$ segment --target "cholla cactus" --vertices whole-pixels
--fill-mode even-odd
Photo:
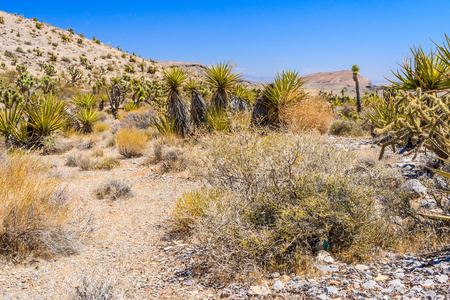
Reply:
[[[413,143],[413,148],[416,156],[419,150],[424,147],[434,152],[438,157],[447,158],[450,152],[450,96],[437,97],[430,94],[423,93],[419,87],[415,95],[411,93],[400,93],[397,97],[396,109],[396,114],[390,122],[386,122],[385,127],[374,130],[378,134],[388,133],[394,136],[394,138],[383,144],[380,156],[381,159],[387,146],[392,146],[395,152],[395,144],[399,142],[403,142],[408,140]]]

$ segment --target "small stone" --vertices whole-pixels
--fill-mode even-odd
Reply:
[[[394,287],[394,288],[398,286],[403,287],[404,287],[404,286],[400,280],[399,279],[395,279],[395,280],[390,281],[388,285]]]
[[[269,295],[270,293],[270,289],[266,286],[250,286],[250,288],[248,292],[249,295],[254,296],[262,296]]]
[[[280,278],[280,279],[282,282],[286,282],[290,281],[290,277],[286,275],[282,275]]]
[[[327,251],[321,250],[317,256],[317,262],[323,264],[323,263],[327,264],[331,264],[334,263],[334,259],[331,256]]]
[[[378,281],[384,281],[390,277],[387,275],[380,275],[378,276],[373,280]]]
[[[273,288],[275,290],[282,290],[284,287],[284,285],[282,281],[278,280],[276,281],[275,282]]]
[[[428,279],[423,283],[423,286],[422,284],[423,288],[427,288],[432,287],[436,284],[432,281],[434,280]]]
[[[447,283],[449,278],[447,275],[440,275],[436,280],[438,283],[443,284]]]
[[[279,278],[280,277],[280,273],[276,272],[275,272],[271,274],[271,277],[274,278]]]
[[[432,291],[429,291],[425,292],[425,294],[428,300],[429,299],[435,299],[436,295],[437,295],[436,292]]]
[[[336,265],[316,265],[315,267],[319,270],[325,273],[332,272],[334,272],[339,271],[339,267]]]
[[[328,299],[326,295],[327,294],[321,294],[317,296],[318,299],[323,300],[327,300]]]
[[[418,198],[426,195],[427,194],[427,190],[426,188],[419,180],[415,179],[410,179],[405,182],[405,184],[403,184],[401,188],[404,190],[408,191],[411,194],[412,198]]]
[[[333,286],[326,286],[325,288],[325,292],[328,294],[336,294],[338,292],[338,288]]]
[[[369,266],[360,264],[356,265],[354,268],[357,270],[361,271],[365,271],[369,269]]]
[[[396,273],[395,272],[394,277],[400,279],[404,277],[406,275],[403,273]]]
[[[367,282],[363,284],[363,288],[367,290],[371,290],[375,288],[376,282],[374,280],[371,280],[367,281]]]

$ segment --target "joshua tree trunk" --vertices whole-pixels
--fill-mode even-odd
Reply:
[[[228,101],[227,97],[227,93],[222,89],[218,89],[213,95],[211,101],[212,107],[217,111],[221,111],[219,110],[225,111],[227,107]]]
[[[192,90],[191,93],[191,107],[190,114],[192,123],[196,126],[198,126],[203,123],[204,123],[206,119],[206,115],[207,107],[203,99],[199,94],[197,90]]]
[[[356,93],[357,101],[357,112],[360,113],[362,112],[361,97],[360,98],[359,84],[358,77],[359,69],[357,65],[353,65],[352,67],[353,75],[353,79],[355,82]]]
[[[174,121],[178,131],[183,137],[191,130],[190,125],[187,107],[181,99],[178,91],[172,91],[169,96],[168,107],[168,111],[172,121]]]

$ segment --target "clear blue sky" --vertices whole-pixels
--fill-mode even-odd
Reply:
[[[448,1],[381,0],[377,1],[354,0],[346,1],[231,1],[110,1],[1,1],[0,9],[10,13],[16,12],[28,18],[36,17],[40,20],[65,29],[72,27],[74,31],[90,38],[94,35],[102,41],[140,55],[147,59],[199,62],[206,64],[232,59],[247,78],[264,81],[273,77],[277,71],[289,68],[298,70],[302,75],[318,72],[350,69],[353,64],[358,64],[361,75],[377,83],[384,81],[384,76],[392,78],[390,70],[397,68],[396,63],[409,53],[409,47],[421,44],[426,49],[432,49],[430,38],[440,43],[444,40],[444,32],[450,33],[450,6]]]

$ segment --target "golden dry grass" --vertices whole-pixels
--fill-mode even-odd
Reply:
[[[7,254],[23,254],[32,251],[38,253],[47,254],[57,252],[65,252],[71,248],[69,241],[62,237],[64,227],[67,223],[70,214],[67,196],[61,185],[61,181],[57,178],[49,176],[45,167],[32,156],[14,153],[10,156],[0,156],[0,253]]]
[[[314,97],[300,102],[287,108],[284,114],[284,120],[292,131],[296,132],[300,132],[311,129],[314,129],[318,131],[322,134],[326,132],[332,121],[333,114],[326,100],[320,97]]]
[[[122,129],[117,132],[115,139],[115,142],[119,152],[124,157],[128,158],[140,156],[142,155],[149,137],[144,133],[140,131],[132,129]]]

